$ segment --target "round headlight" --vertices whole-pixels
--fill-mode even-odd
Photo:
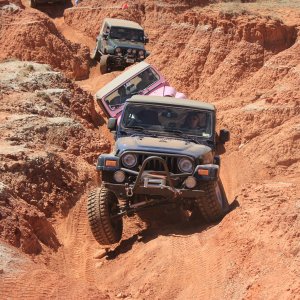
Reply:
[[[185,184],[187,188],[191,189],[195,187],[197,182],[195,178],[192,176],[188,176],[185,181]]]
[[[130,53],[132,52],[132,49],[128,49],[127,52]]]
[[[116,53],[120,53],[121,52],[121,48],[117,47],[115,50]]]
[[[191,160],[186,158],[181,158],[178,162],[178,167],[181,172],[185,172],[190,173],[193,171],[193,164]]]
[[[119,170],[115,172],[113,176],[115,181],[119,183],[122,183],[125,179],[125,173],[123,171]]]
[[[126,167],[131,168],[135,166],[137,162],[137,158],[136,155],[128,153],[129,154],[125,154],[122,158],[122,164]]]
[[[144,51],[143,50],[139,50],[138,54],[140,55],[138,56],[144,56]]]
[[[132,51],[133,54],[136,54],[137,52],[136,48],[135,50],[134,48]]]

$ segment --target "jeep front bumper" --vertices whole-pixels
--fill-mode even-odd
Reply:
[[[130,197],[134,195],[142,195],[161,196],[173,199],[198,198],[200,193],[204,193],[204,191],[199,188],[199,182],[218,179],[219,166],[210,164],[211,165],[198,165],[193,173],[188,173],[172,174],[169,170],[165,160],[158,156],[151,156],[144,160],[139,171],[137,171],[120,167],[119,158],[108,154],[106,154],[99,157],[97,168],[99,170],[115,172],[120,170],[124,172],[127,176],[131,176],[135,177],[134,182],[130,183],[125,181],[121,183],[103,181],[103,185],[114,192],[121,197]],[[160,162],[163,167],[164,171],[154,171],[145,170],[147,163],[152,160],[156,160]],[[184,184],[185,179],[189,177],[194,177],[197,183],[194,188],[187,188]],[[115,166],[108,166],[107,162],[110,162],[110,164]],[[112,164],[111,162],[116,162]]]
[[[124,56],[112,55],[111,58],[112,61],[115,66],[124,66],[133,64],[137,62],[140,62],[146,58],[144,57],[141,58],[137,56]]]
[[[161,196],[166,197],[171,199],[188,198],[195,198],[199,197],[199,193],[204,193],[204,190],[182,189],[172,188],[169,186],[146,186],[140,185],[135,187],[135,184],[130,185],[128,184],[115,184],[104,182],[103,185],[107,188],[113,191],[117,194],[124,197],[130,197],[134,195],[142,195]]]

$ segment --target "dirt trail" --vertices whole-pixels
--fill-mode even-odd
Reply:
[[[65,37],[66,38],[72,42],[78,43],[87,46],[91,51],[95,45],[95,41],[91,38],[90,38],[83,34],[75,30],[71,27],[66,24],[65,25],[64,18],[62,17],[57,18],[53,19],[54,23],[58,29]]]
[[[99,65],[95,65],[97,66],[92,66],[90,70],[90,75],[88,79],[79,81],[77,82],[79,86],[80,86],[85,90],[89,92],[93,95],[102,87],[118,75],[121,73],[118,71],[102,75],[101,75],[99,67]]]
[[[76,8],[68,9],[46,5],[37,13],[33,13],[24,0],[25,11],[16,11],[17,21],[38,18],[63,35],[58,39],[76,53],[71,43],[78,43],[92,51],[96,32],[104,16],[129,18],[143,24],[150,36],[151,62],[157,66],[174,86],[196,99],[211,101],[217,106],[219,126],[229,128],[233,136],[222,159],[221,175],[232,210],[219,224],[194,223],[186,220],[179,224],[159,223],[148,228],[137,218],[125,218],[125,230],[123,240],[109,249],[105,257],[94,258],[105,250],[92,238],[86,215],[86,194],[96,183],[94,161],[98,153],[109,151],[109,142],[113,143],[113,139],[103,123],[103,114],[95,103],[95,108],[102,118],[100,122],[91,106],[93,93],[120,73],[100,74],[98,65],[89,66],[89,79],[77,81],[78,86],[43,66],[20,64],[14,78],[11,72],[1,84],[5,93],[1,95],[0,119],[3,136],[1,140],[1,170],[5,171],[0,183],[0,232],[7,243],[0,243],[0,299],[16,298],[155,299],[298,299],[300,292],[300,252],[299,243],[300,221],[300,168],[299,69],[300,63],[298,30],[300,23],[299,5],[281,8],[282,3],[271,7],[264,3],[262,14],[258,14],[260,4],[246,3],[232,7],[231,3],[206,4],[213,1],[201,1],[201,8],[192,1],[132,1],[130,10],[121,10],[118,2],[87,0]],[[53,180],[51,188],[32,174],[40,174],[40,166],[45,167]],[[37,155],[42,162],[38,166],[30,163]],[[283,21],[270,17],[270,11],[275,12]],[[57,69],[65,71],[68,65],[61,63]],[[27,188],[24,182],[34,178]],[[31,257],[23,252],[39,254]],[[44,75],[51,73],[50,79]],[[77,198],[72,197],[75,190]]]
[[[77,30],[65,23],[64,17],[59,14],[56,10],[52,8],[51,13],[59,16],[52,19],[57,28],[63,35],[65,38],[74,43],[77,43],[85,46],[89,48],[91,54],[95,46],[95,38],[90,37],[78,30]],[[99,65],[95,65],[95,63],[91,61],[90,73],[88,78],[84,80],[77,81],[77,83],[80,87],[89,92],[93,95],[103,86],[118,75],[121,72],[115,72],[103,75],[102,76],[100,72]],[[74,7],[73,10],[77,10]]]

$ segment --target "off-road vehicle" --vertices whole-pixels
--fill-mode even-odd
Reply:
[[[99,34],[96,40],[96,46],[91,56],[95,60],[100,62],[100,70],[102,74],[112,71],[114,69],[119,68],[123,69],[127,66],[143,60],[149,55],[144,46],[148,42],[148,38],[145,35],[143,28],[138,23],[131,21],[121,19],[105,18]]]
[[[147,95],[151,95],[180,98],[187,98],[184,94],[179,92],[173,87],[171,87],[162,74],[153,66],[144,61],[130,67],[99,90],[96,94],[96,99],[98,104],[106,114],[109,117],[116,117],[120,115],[126,100],[136,94]]]
[[[51,3],[57,3],[59,2],[65,5],[67,1],[68,0],[29,0],[29,3],[30,7],[35,8],[36,8],[38,4]]]
[[[114,118],[108,119],[108,128],[115,133],[116,143],[112,153],[99,155],[96,169],[101,173],[102,185],[89,194],[87,209],[90,226],[95,239],[101,244],[110,244],[118,242],[121,238],[123,226],[123,215],[131,216],[149,208],[167,205],[175,205],[196,215],[201,215],[209,222],[213,222],[222,218],[228,209],[228,202],[219,176],[220,160],[217,150],[217,146],[223,146],[229,139],[229,131],[222,129],[217,136],[215,131],[216,121],[216,110],[213,105],[197,101],[183,99],[137,95],[127,100],[119,122]]]

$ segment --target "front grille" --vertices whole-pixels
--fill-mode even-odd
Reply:
[[[122,48],[122,55],[125,56],[133,58],[137,57],[136,56],[136,54],[133,54],[131,51],[130,55],[127,51],[129,49],[125,48]]]
[[[131,52],[132,53],[128,53],[127,50],[129,49],[125,48],[121,48],[121,52],[123,57],[125,57],[135,59],[139,59],[138,51],[139,52],[140,50],[139,49],[135,49],[136,51],[136,53],[135,54]],[[132,50],[135,48],[131,48]]]
[[[152,153],[143,153],[131,152],[127,152],[122,155],[122,156],[126,154],[127,153],[131,153],[136,155],[137,157],[137,163],[135,167],[134,166],[134,170],[139,171],[144,161],[149,157],[154,156],[159,157],[166,161],[167,166],[170,172],[174,174],[183,173],[179,170],[178,166],[178,162],[180,158],[185,157],[191,159],[190,157],[186,156],[181,156],[177,155],[177,156],[168,155]],[[162,163],[158,160],[152,159],[146,165],[144,170],[149,171],[164,171],[164,168]],[[122,164],[122,160],[120,159],[121,164]]]
[[[177,157],[171,156],[161,156],[160,154],[159,158],[160,157],[166,161],[169,171],[173,173],[178,173],[177,161]],[[162,171],[164,170],[163,164],[160,161],[156,160],[150,160],[147,164],[145,168],[145,170]],[[145,154],[140,154],[138,157],[138,164],[141,166],[144,161],[144,160],[153,155]]]

